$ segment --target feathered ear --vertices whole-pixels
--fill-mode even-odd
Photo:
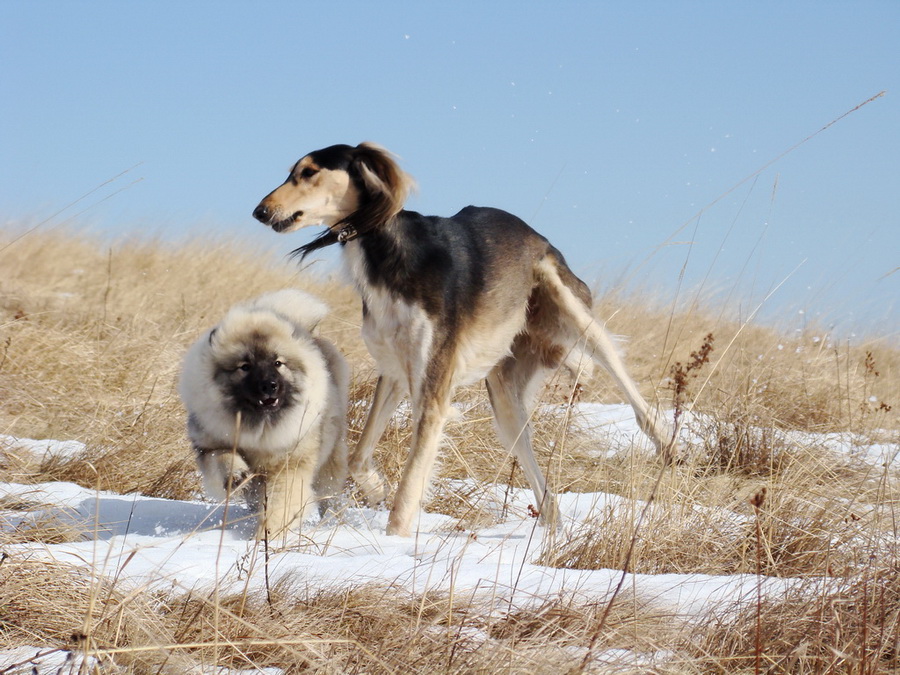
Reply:
[[[356,147],[356,155],[351,165],[351,173],[356,170],[370,196],[383,199],[386,203],[385,210],[392,210],[391,217],[401,210],[410,192],[414,187],[414,180],[399,168],[396,156],[375,143],[365,142]]]
[[[366,142],[356,146],[354,158],[349,169],[351,176],[357,180],[362,192],[359,208],[346,219],[348,224],[352,224],[361,232],[383,225],[396,215],[402,208],[414,184],[412,178],[400,169],[395,157],[385,149],[373,143]]]

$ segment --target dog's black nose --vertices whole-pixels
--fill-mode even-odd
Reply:
[[[281,385],[279,381],[273,379],[263,378],[258,384],[259,393],[264,397],[277,397],[281,392]]]
[[[257,206],[253,213],[253,217],[261,222],[266,223],[269,221],[271,215],[269,209],[262,203]]]

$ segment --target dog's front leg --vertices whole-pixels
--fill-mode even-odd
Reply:
[[[427,377],[418,405],[413,405],[414,429],[411,447],[394,500],[386,531],[388,535],[410,536],[411,532],[411,525],[419,509],[430,480],[438,450],[445,421],[448,413],[451,394],[450,385],[450,372],[437,374],[437,382]]]
[[[206,493],[216,500],[224,501],[243,488],[252,472],[241,455],[231,449],[215,449],[203,448],[195,445],[196,460]]]
[[[284,462],[273,471],[267,472],[265,484],[265,497],[257,537],[261,539],[264,535],[271,543],[280,537],[285,544],[290,527],[301,522],[308,515],[315,498],[313,487],[313,479],[315,471],[315,457],[305,457],[298,460],[293,458]]]
[[[403,395],[403,388],[397,380],[381,375],[378,380],[369,413],[360,438],[349,461],[349,470],[352,477],[359,487],[364,498],[371,507],[385,500],[388,492],[384,479],[373,465],[373,451]]]

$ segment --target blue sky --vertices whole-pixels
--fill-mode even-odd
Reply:
[[[290,165],[308,151],[335,143],[377,142],[397,153],[420,187],[409,208],[448,216],[469,203],[501,207],[524,218],[562,250],[577,273],[600,290],[619,283],[651,290],[665,301],[716,292],[745,317],[776,285],[783,284],[765,304],[761,316],[795,328],[812,319],[839,332],[897,336],[900,261],[900,2],[368,2],[28,2],[5,0],[0,9],[0,224],[11,231],[38,224],[49,229],[70,219],[106,233],[174,236],[224,232],[285,253],[315,235],[312,231],[278,237],[249,216],[259,199],[283,180]],[[880,91],[886,92],[766,167],[780,155]],[[49,217],[96,187],[97,191],[54,218]]]

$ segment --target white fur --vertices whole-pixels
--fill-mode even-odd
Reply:
[[[371,287],[364,282],[361,251],[358,242],[350,242],[345,248],[346,271],[361,294],[368,309],[362,325],[362,336],[370,353],[378,364],[379,370],[390,378],[402,383],[408,393],[418,391],[422,381],[433,341],[433,326],[424,309],[407,303],[383,289]]]
[[[478,324],[461,336],[457,348],[454,376],[454,386],[465,386],[481,380],[504,358],[510,355],[513,340],[525,324],[525,306],[523,305],[519,310],[509,312],[504,321]]]
[[[250,310],[259,309],[266,309],[283,316],[308,332],[312,332],[320,322],[328,313],[329,309],[327,305],[316,297],[308,293],[295,289],[283,289],[265,294],[236,308],[242,308]]]

